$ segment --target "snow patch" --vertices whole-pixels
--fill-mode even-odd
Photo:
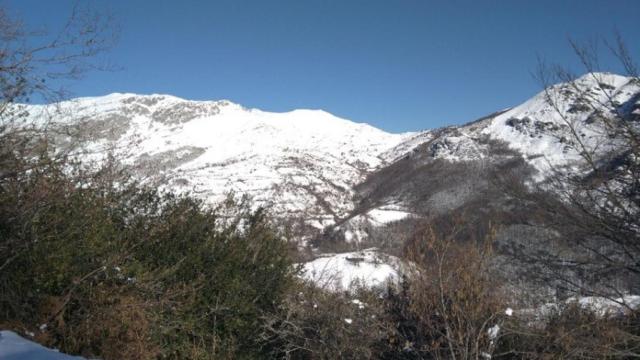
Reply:
[[[2,330],[4,331],[0,331],[0,359],[7,360],[82,360],[82,357],[68,355],[61,353],[56,350],[47,348],[30,340],[25,339],[11,331]]]
[[[396,257],[380,253],[377,249],[373,248],[361,251],[335,254],[325,254],[314,260],[304,264],[301,277],[314,283],[320,287],[332,291],[350,290],[355,286],[362,286],[370,288],[378,288],[383,287],[390,283],[395,285],[399,280],[401,275],[404,271],[405,265]]]
[[[601,317],[610,316],[622,316],[628,314],[631,310],[636,310],[640,308],[640,295],[627,295],[617,298],[609,298],[596,296],[578,297],[571,297],[562,302],[550,302],[534,308],[521,309],[513,312],[516,314],[541,318],[547,317],[558,312],[564,306],[576,305],[583,309],[588,310]]]

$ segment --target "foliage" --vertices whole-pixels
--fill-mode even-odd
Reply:
[[[36,332],[43,341],[64,351],[108,358],[143,358],[147,357],[212,358],[224,353],[256,355],[259,348],[256,343],[261,316],[275,310],[292,280],[293,272],[287,252],[287,245],[269,223],[267,214],[263,209],[251,210],[248,203],[228,201],[216,209],[209,208],[197,200],[186,196],[162,195],[120,178],[108,180],[105,175],[113,172],[90,174],[77,171],[70,174],[69,167],[41,158],[27,173],[5,178],[0,189],[0,302],[0,324],[19,330]]]
[[[522,316],[510,319],[504,325],[505,331],[499,342],[495,351],[494,357],[500,359],[625,359],[638,358],[635,354],[640,346],[637,335],[639,330],[637,314],[627,314],[627,316],[603,316],[596,313],[575,303],[571,303],[559,307],[544,316]],[[635,337],[629,337],[633,333]]]
[[[387,343],[394,330],[387,315],[384,302],[379,292],[367,289],[354,289],[347,293],[336,293],[319,288],[312,284],[299,283],[296,291],[292,291],[277,313],[267,318],[262,335],[266,345],[270,348],[272,357],[290,359],[366,359],[377,358],[388,348]]]
[[[410,295],[404,311],[409,313],[415,330],[410,339],[414,351],[422,356],[439,359],[476,359],[491,353],[496,334],[492,336],[491,329],[501,322],[506,307],[504,303],[505,299],[491,270],[491,234],[485,239],[472,237],[464,242],[457,239],[465,229],[464,217],[451,219],[446,226],[439,226],[444,230],[436,231],[433,225],[428,223],[424,225],[407,248],[408,257],[418,268],[409,280],[406,292]]]

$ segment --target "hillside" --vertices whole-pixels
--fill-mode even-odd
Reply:
[[[388,164],[390,160],[389,150],[409,138],[412,134],[390,134],[366,124],[360,124],[339,118],[321,110],[297,110],[285,113],[274,113],[244,108],[228,101],[189,101],[166,95],[111,94],[103,97],[77,99],[48,106],[28,106],[29,117],[40,122],[47,120],[49,126],[77,128],[81,136],[82,160],[100,160],[110,151],[133,168],[137,176],[146,182],[178,192],[191,192],[211,203],[220,202],[229,193],[250,196],[256,204],[267,206],[280,218],[295,219],[313,228],[320,229],[337,221],[353,209],[353,188],[374,170]],[[57,134],[56,143],[63,145],[78,139]]]
[[[585,98],[596,104],[612,100],[622,112],[638,112],[640,86],[629,78],[606,73],[591,73],[579,78],[576,82],[556,85],[513,108],[500,111],[464,125],[404,134],[390,134],[369,125],[342,119],[320,110],[296,110],[284,113],[275,113],[246,108],[228,101],[189,101],[167,95],[112,94],[103,97],[81,98],[47,106],[26,106],[31,119],[66,132],[56,132],[55,142],[61,147],[79,140],[83,151],[79,156],[84,162],[100,161],[110,152],[134,169],[135,175],[145,182],[169,190],[192,193],[211,203],[219,202],[228,194],[247,195],[257,204],[267,206],[277,218],[294,226],[300,240],[313,240],[316,246],[346,242],[349,248],[359,248],[373,230],[403,219],[415,219],[468,208],[475,212],[504,207],[501,191],[491,180],[499,173],[512,173],[526,181],[541,182],[554,170],[580,171],[580,159],[572,130],[583,140],[579,143],[604,158],[617,147],[613,142],[603,143],[599,121],[594,117],[607,117],[606,109],[585,107]],[[396,247],[404,240],[386,239],[387,247]],[[372,245],[381,245],[378,239]]]
[[[584,164],[578,150],[593,152],[596,161],[606,164],[618,146],[615,139],[610,139],[603,135],[602,121],[596,121],[596,117],[603,118],[614,117],[604,105],[610,101],[617,105],[616,111],[638,115],[640,111],[640,85],[632,79],[612,74],[594,73],[585,75],[572,83],[558,84],[536,95],[522,104],[490,115],[461,126],[454,126],[422,132],[397,145],[391,152],[404,154],[391,164],[377,170],[356,186],[356,209],[336,227],[347,235],[338,236],[347,239],[366,239],[376,224],[407,218],[419,218],[460,211],[470,212],[473,216],[506,207],[503,191],[495,180],[506,174],[525,182],[540,183],[555,171],[582,173]],[[603,104],[594,108],[585,105],[586,98],[593,104]]]

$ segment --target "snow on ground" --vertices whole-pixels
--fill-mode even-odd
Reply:
[[[32,341],[25,339],[13,332],[4,330],[6,331],[0,331],[0,359],[5,360],[80,360],[85,358],[63,354],[55,350],[46,348]]]
[[[593,296],[583,297],[571,297],[560,303],[547,303],[536,308],[522,309],[513,312],[520,315],[540,317],[544,318],[558,312],[562,306],[577,305],[586,310],[589,310],[599,316],[618,316],[627,314],[630,310],[634,310],[640,308],[640,295],[626,295],[618,298],[609,298]]]
[[[597,297],[593,296],[587,297],[573,297],[568,299],[565,303],[576,303],[584,309],[587,309],[592,311],[600,316],[607,316],[622,315],[633,309],[637,309],[640,305],[640,296],[636,295],[627,295],[619,298],[609,299],[602,297]]]
[[[312,261],[305,263],[301,277],[314,283],[318,286],[333,291],[349,290],[358,285],[370,288],[383,287],[390,283],[397,283],[405,267],[397,257],[392,256],[381,253],[374,248],[361,251],[335,254],[324,254]]]
[[[336,230],[344,230],[345,240],[350,243],[357,243],[365,240],[369,237],[367,230],[370,226],[377,227],[381,226],[410,217],[415,216],[415,214],[407,211],[402,207],[394,204],[391,204],[372,209],[360,215],[354,216],[336,228]]]
[[[392,222],[401,220],[412,215],[409,212],[388,207],[381,207],[379,208],[373,209],[366,213],[366,217],[376,225],[380,225],[387,224]]]
[[[390,163],[392,163],[406,156],[410,156],[411,153],[415,151],[418,146],[434,138],[433,134],[430,130],[426,130],[421,132],[415,133],[406,133],[406,139],[394,147],[388,150],[381,154],[381,158]]]

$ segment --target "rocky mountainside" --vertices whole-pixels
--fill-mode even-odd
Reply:
[[[544,181],[552,171],[580,172],[583,165],[578,151],[591,151],[598,161],[605,162],[617,146],[616,139],[606,137],[600,118],[614,117],[611,111],[629,113],[636,119],[640,119],[640,84],[631,78],[605,73],[585,74],[573,83],[558,84],[538,94],[521,105],[495,113],[464,125],[437,129],[415,134],[388,152],[401,155],[391,164],[377,170],[356,186],[354,211],[331,229],[331,238],[345,241],[366,240],[380,225],[394,221],[450,213],[456,209],[476,216],[504,206],[504,191],[493,183],[497,174],[511,173],[525,181],[536,182]],[[383,232],[380,238],[369,244],[378,246],[391,238],[388,232]],[[608,108],[607,103],[614,103],[615,109]],[[591,106],[584,104],[587,98]]]
[[[526,274],[528,270],[516,253],[525,244],[530,249],[545,248],[556,241],[555,233],[534,221],[536,208],[514,196],[513,185],[519,183],[543,185],[553,173],[566,172],[575,175],[586,174],[590,171],[579,151],[590,152],[598,167],[611,168],[619,157],[619,137],[609,136],[612,131],[603,128],[604,123],[626,119],[634,126],[640,126],[640,85],[634,79],[608,74],[587,74],[574,82],[556,85],[513,108],[500,111],[467,124],[418,133],[393,148],[389,153],[402,154],[390,164],[375,171],[355,187],[354,210],[341,221],[325,229],[324,233],[312,242],[321,252],[346,251],[375,247],[389,254],[400,255],[415,241],[420,242],[420,230],[426,220],[443,234],[450,234],[457,221],[463,221],[464,230],[455,236],[461,241],[481,241],[488,236],[492,239],[496,253],[495,264],[498,275],[507,283],[520,291],[528,287],[539,289],[537,284],[529,283]],[[332,264],[340,264],[340,259],[336,257]]]
[[[576,131],[587,146],[594,147],[603,155],[616,146],[612,143],[603,143],[594,117],[608,116],[605,109],[593,109],[583,103],[585,95],[602,102],[612,98],[622,111],[639,112],[640,85],[628,78],[610,74],[587,74],[572,84],[559,84],[516,107],[499,112],[467,124],[415,133],[391,134],[365,124],[354,123],[319,110],[297,110],[285,113],[274,113],[244,108],[228,101],[189,101],[166,95],[112,94],[104,97],[82,98],[47,106],[27,106],[31,119],[58,127],[79,127],[84,160],[101,160],[109,150],[135,169],[136,175],[145,181],[176,191],[189,191],[211,202],[221,201],[229,192],[249,195],[259,204],[270,206],[275,216],[297,222],[316,232],[328,229],[342,241],[355,243],[366,240],[370,229],[403,219],[450,211],[474,202],[490,190],[489,173],[516,169],[533,181],[543,180],[550,168],[569,166],[576,170],[579,163],[570,131]],[[55,142],[61,146],[77,140],[58,131]],[[547,101],[549,93],[556,99],[555,108]]]
[[[79,126],[82,135],[83,159],[99,160],[110,151],[133,167],[139,177],[159,186],[176,191],[189,191],[213,203],[223,200],[227,194],[248,195],[258,204],[268,206],[280,218],[302,219],[305,224],[318,229],[334,223],[353,210],[354,187],[373,171],[387,165],[397,154],[391,149],[410,138],[413,134],[390,134],[365,124],[360,124],[342,119],[320,110],[297,110],[285,113],[274,113],[244,108],[228,101],[189,101],[166,95],[111,94],[103,97],[77,99],[45,107],[35,106],[28,109],[32,118],[60,126]],[[58,135],[57,143],[64,144],[75,140]]]

